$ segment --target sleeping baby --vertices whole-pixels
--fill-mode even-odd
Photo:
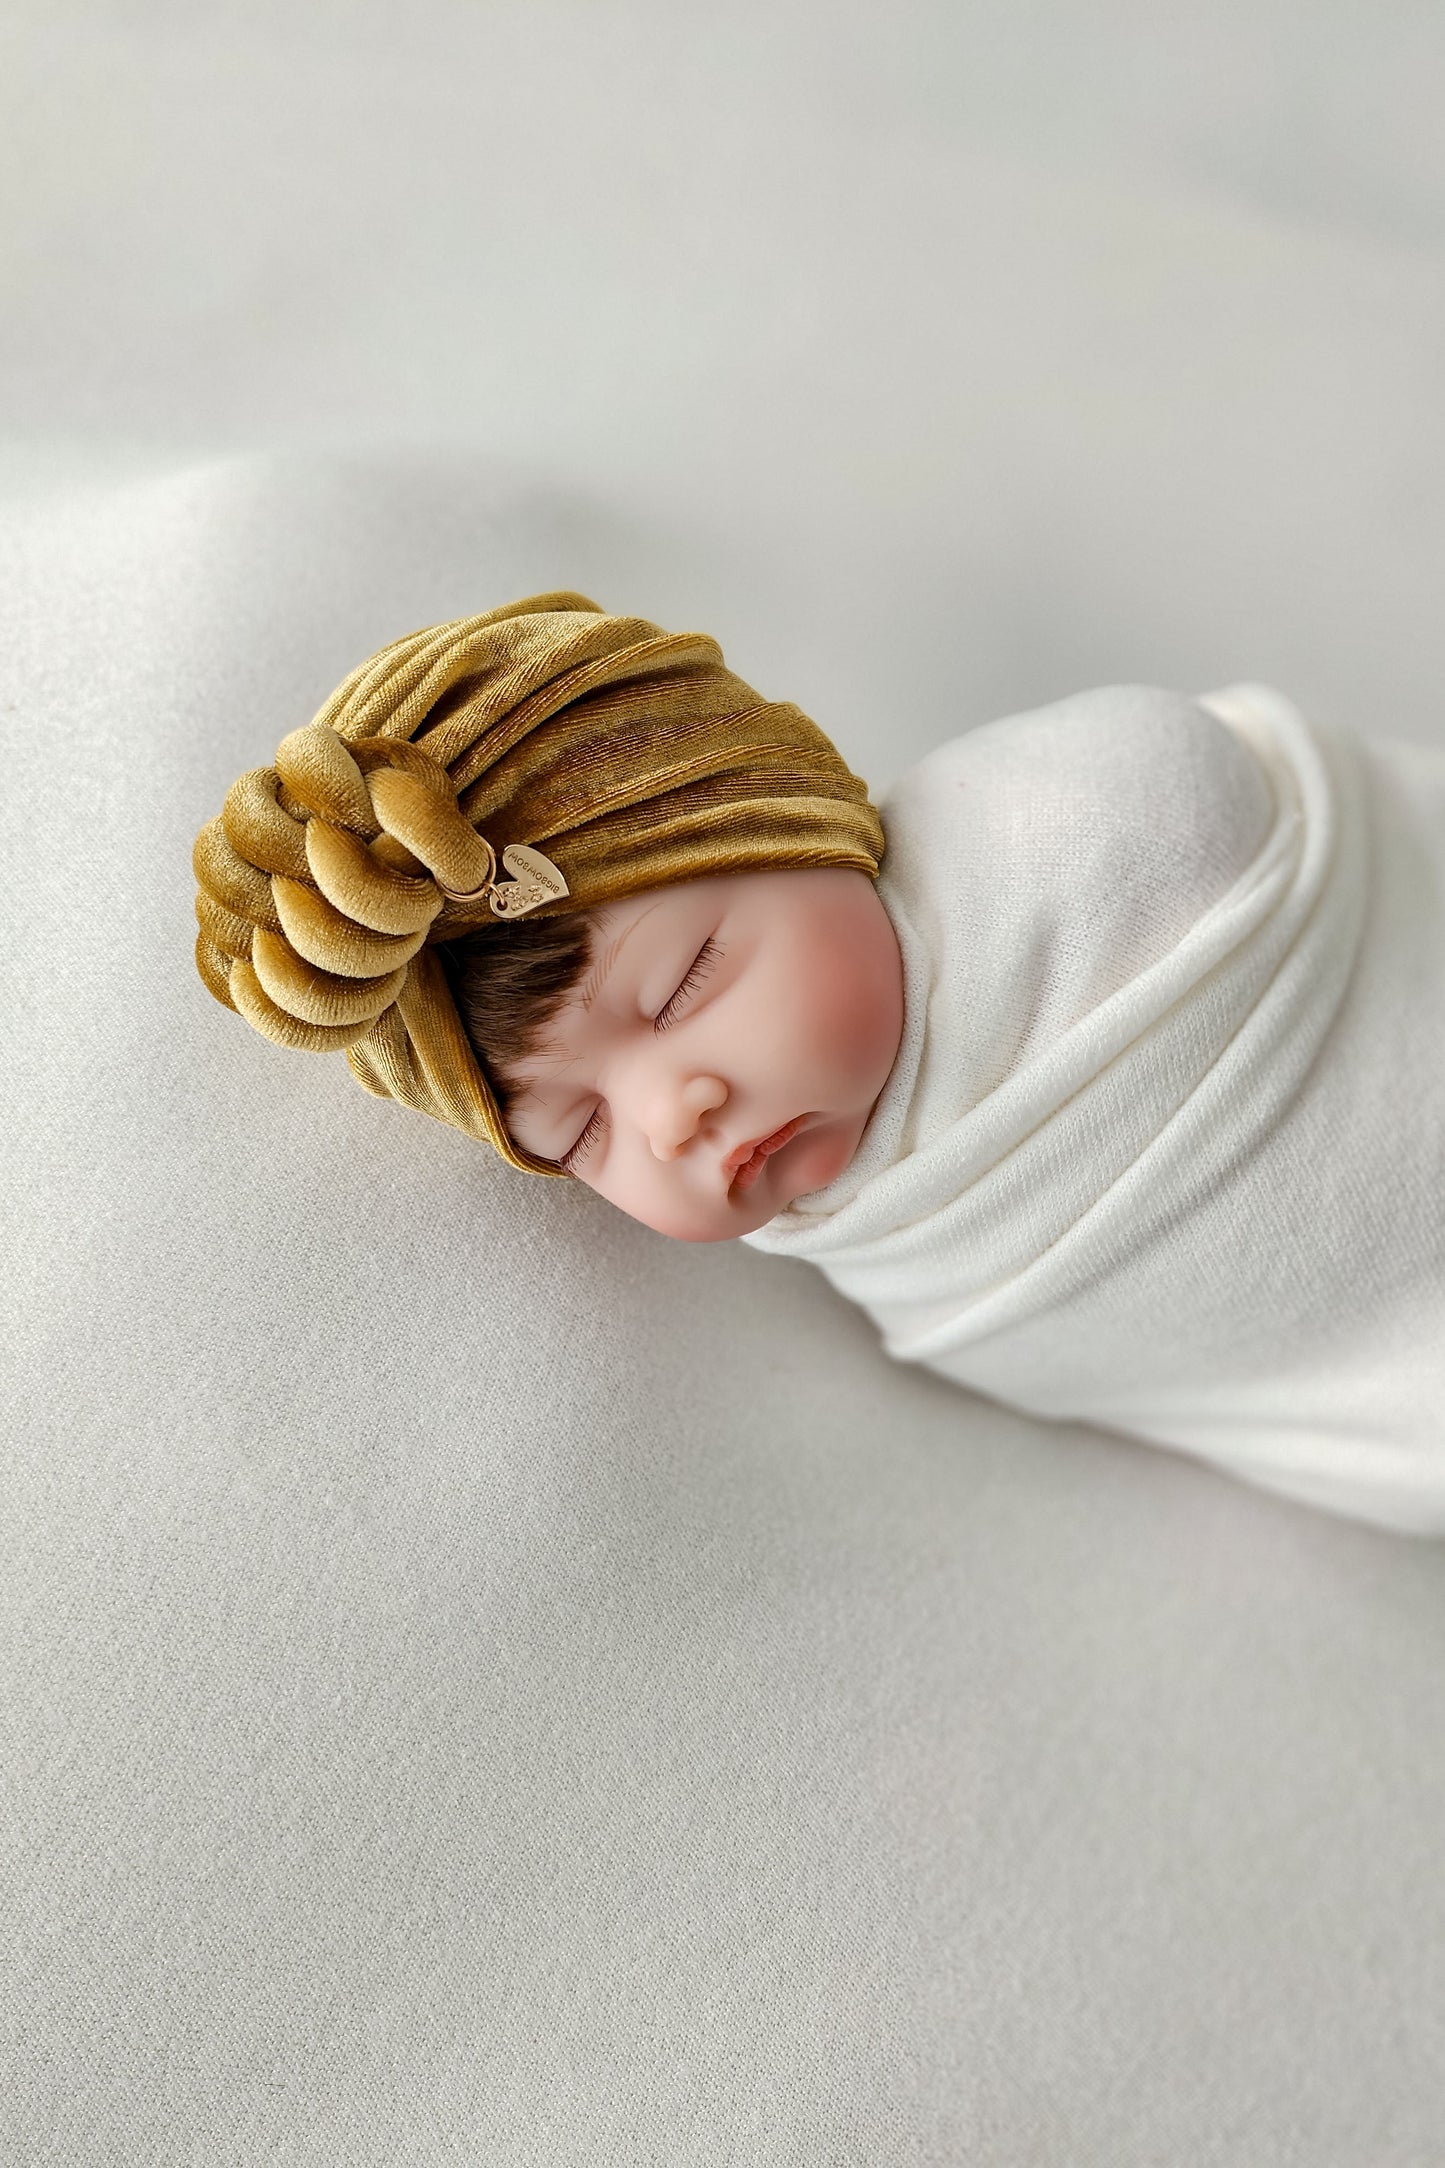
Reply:
[[[514,1168],[582,1182],[659,1233],[808,1259],[876,1321],[888,1352],[1034,1415],[1074,1419],[1196,1455],[1268,1489],[1396,1530],[1445,1534],[1445,754],[1321,729],[1269,688],[1248,683],[1195,699],[1142,685],[1110,686],[969,731],[917,763],[877,808],[826,737],[794,704],[767,701],[726,668],[717,644],[555,592],[408,636],[366,660],[266,766],[241,776],[196,841],[198,968],[212,994],[282,1045],[344,1052],[361,1084],[489,1142]]]

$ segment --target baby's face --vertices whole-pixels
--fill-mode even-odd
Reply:
[[[688,1241],[725,1240],[755,1230],[797,1197],[830,1182],[851,1159],[897,1054],[903,1023],[902,965],[896,937],[870,877],[850,868],[717,875],[644,892],[593,912],[593,964],[546,1027],[547,1044],[512,1073],[522,1089],[508,1112],[509,1132],[530,1152],[558,1161],[605,1198],[658,1232]]]

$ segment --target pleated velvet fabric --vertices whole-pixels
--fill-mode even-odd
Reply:
[[[458,1014],[436,949],[492,917],[484,886],[510,846],[532,846],[557,866],[568,889],[536,914],[579,911],[665,884],[744,870],[849,866],[877,878],[885,838],[866,786],[795,703],[768,701],[726,667],[718,642],[700,633],[671,634],[641,617],[611,615],[579,593],[558,590],[403,636],[359,664],[307,725],[284,737],[271,764],[242,774],[195,840],[197,968],[210,993],[274,1042],[308,1051],[342,1050],[362,1085],[490,1144],[515,1168],[551,1176],[563,1170],[515,1145]]]

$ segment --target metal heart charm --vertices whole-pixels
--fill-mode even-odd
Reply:
[[[541,905],[569,895],[568,886],[560,871],[545,855],[529,846],[514,844],[504,848],[501,862],[514,879],[493,885],[490,895],[490,909],[500,919],[517,919]]]

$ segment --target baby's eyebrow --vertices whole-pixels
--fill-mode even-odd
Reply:
[[[578,1004],[585,1012],[590,1009],[620,949],[637,921],[635,920],[620,933],[614,937],[604,953],[590,966],[581,983],[578,994]]]
[[[546,1111],[546,1102],[539,1093],[538,1087],[548,1080],[544,1075],[538,1078],[525,1080],[514,1087],[510,1095],[510,1104],[514,1108],[530,1105],[542,1113]],[[564,1066],[575,1058],[565,1049],[543,1042],[530,1053],[528,1059],[545,1069],[555,1070]]]
[[[541,1073],[535,1076],[517,1078],[509,1082],[508,1114],[535,1112],[541,1119],[555,1118],[555,1102],[546,1094],[545,1087],[559,1078],[566,1084],[565,1072],[576,1065],[583,1057],[576,1049],[561,1043],[554,1037],[545,1036],[531,1047],[526,1057],[529,1066],[535,1066]]]
[[[667,898],[660,896],[654,903],[635,917],[611,942],[604,953],[586,973],[580,987],[578,997],[579,1006],[585,1011],[590,1009],[608,974],[629,937]]]

